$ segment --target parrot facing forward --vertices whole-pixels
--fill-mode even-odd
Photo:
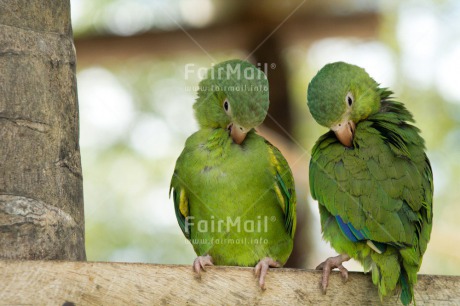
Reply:
[[[315,121],[331,130],[319,138],[313,149],[310,164],[310,186],[312,197],[318,201],[323,236],[340,255],[329,258],[316,268],[323,270],[322,289],[325,294],[331,269],[338,268],[346,281],[348,273],[341,263],[352,258],[360,262],[366,270],[372,269],[372,282],[378,286],[380,298],[392,293],[396,287],[401,288],[400,300],[405,305],[410,304],[414,295],[414,286],[430,236],[432,225],[433,178],[430,163],[424,151],[424,142],[417,128],[407,122],[414,122],[412,115],[402,103],[393,100],[391,91],[381,87],[361,68],[341,61],[325,65],[311,81],[308,88],[308,107]]]
[[[198,256],[193,265],[195,272],[199,274],[208,265],[256,266],[255,271],[261,288],[265,289],[265,277],[269,267],[281,267],[287,260],[293,248],[293,238],[296,226],[296,198],[292,174],[288,164],[278,149],[256,133],[254,128],[262,123],[266,116],[269,104],[268,89],[268,82],[264,73],[248,62],[237,60],[230,60],[213,66],[199,85],[198,97],[194,105],[195,115],[201,128],[186,140],[185,148],[177,160],[171,183],[176,216],[182,232],[191,243]]]

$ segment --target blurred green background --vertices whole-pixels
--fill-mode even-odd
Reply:
[[[184,264],[192,264],[195,254],[176,223],[172,201],[168,197],[169,184],[176,160],[182,150],[186,138],[197,130],[192,108],[195,97],[194,87],[200,80],[199,68],[207,69],[219,61],[234,58],[248,59],[265,67],[270,83],[271,98],[270,115],[261,131],[287,156],[294,173],[298,189],[301,220],[293,266],[312,268],[335,252],[321,239],[317,205],[309,196],[307,167],[313,142],[326,130],[315,123],[306,107],[306,90],[310,79],[325,63],[341,60],[362,66],[383,86],[391,88],[398,100],[404,102],[413,113],[424,138],[434,174],[434,227],[421,272],[433,274],[460,274],[460,84],[460,2],[455,0],[397,1],[336,0],[310,1],[141,0],[72,0],[72,18],[77,54],[77,71],[81,126],[80,133],[84,181],[87,256],[90,261],[115,261]],[[356,263],[344,264],[353,270],[362,270]],[[193,73],[186,73],[186,66],[193,68]]]

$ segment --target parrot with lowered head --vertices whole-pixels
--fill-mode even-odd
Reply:
[[[253,130],[265,120],[269,105],[268,82],[264,73],[248,62],[237,60],[230,60],[218,64],[209,69],[206,77],[199,84],[198,96],[194,106],[195,113],[200,129],[186,140],[185,148],[177,160],[171,183],[171,187],[177,220],[184,235],[191,243],[198,256],[192,265],[197,275],[209,265],[254,266],[260,288],[265,289],[265,278],[269,267],[281,267],[287,260],[293,248],[293,239],[296,226],[296,198],[292,174],[287,162],[278,149]]]
[[[414,298],[414,287],[432,229],[433,178],[430,163],[425,153],[424,141],[420,135],[419,129],[412,125],[413,117],[403,104],[394,100],[391,91],[381,87],[360,67],[342,62],[335,62],[324,66],[311,81],[308,87],[308,107],[315,121],[331,130],[319,138],[312,151],[309,174],[312,197],[318,201],[323,238],[340,254],[327,259],[316,268],[323,271],[322,288],[325,294],[331,269],[338,268],[346,281],[348,273],[341,263],[352,258],[360,262],[366,270],[372,269],[372,282],[377,285],[381,300],[395,290],[400,290],[401,303],[408,306]]]

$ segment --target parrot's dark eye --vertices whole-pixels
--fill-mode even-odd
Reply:
[[[349,92],[346,97],[346,101],[348,105],[349,106],[351,107],[353,103],[354,99],[353,100],[353,96],[351,92]]]
[[[223,107],[226,112],[230,111],[229,110],[229,103],[227,99],[226,99],[223,104]]]

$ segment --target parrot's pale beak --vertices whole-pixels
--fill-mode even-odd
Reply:
[[[230,135],[235,143],[237,144],[241,144],[244,140],[246,137],[248,130],[242,127],[237,124],[233,123],[232,123],[227,127],[230,131]]]
[[[331,129],[335,134],[338,139],[344,146],[348,147],[352,147],[353,140],[355,129],[355,124],[353,121],[349,120],[350,121],[344,121],[338,124],[331,127]]]

